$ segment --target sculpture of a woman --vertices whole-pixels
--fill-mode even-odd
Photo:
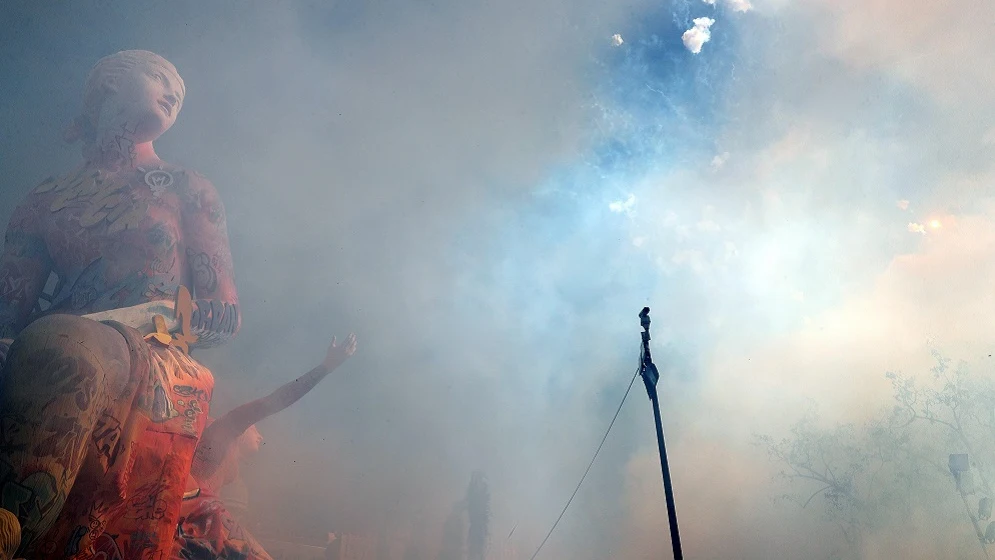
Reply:
[[[15,209],[8,225],[0,265],[0,338],[9,339],[0,351],[4,363],[0,383],[0,507],[16,514],[23,528],[20,555],[30,558],[91,558],[93,544],[101,535],[115,538],[128,559],[163,558],[170,552],[192,458],[207,419],[214,382],[210,371],[189,356],[185,347],[217,346],[236,334],[241,323],[223,204],[213,185],[201,175],[159,159],[151,143],[174,124],[187,91],[173,64],[148,51],[123,51],[101,59],[88,75],[83,96],[83,112],[67,133],[67,140],[82,140],[84,163],[68,174],[43,180]],[[193,298],[175,316],[177,297],[189,296]],[[180,322],[184,332],[165,333]],[[162,317],[171,319],[164,330]]]

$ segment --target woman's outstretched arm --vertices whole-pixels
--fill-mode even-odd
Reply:
[[[319,382],[351,356],[355,352],[357,345],[356,335],[350,334],[345,343],[339,347],[334,337],[329,347],[325,358],[320,365],[294,380],[285,384],[267,396],[241,405],[230,411],[206,428],[198,445],[191,474],[200,481],[212,475],[217,469],[235,440],[252,425],[292,405],[315,387]]]

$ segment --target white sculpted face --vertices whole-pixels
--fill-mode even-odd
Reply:
[[[150,142],[159,137],[174,124],[182,103],[182,90],[176,76],[170,76],[171,72],[155,65],[138,65],[118,77],[108,86],[109,94],[102,105],[98,122],[98,130],[124,125],[128,125],[128,132],[136,143]]]
[[[158,55],[147,51],[123,51],[100,60],[91,72],[84,89],[84,122],[90,123],[91,131],[81,136],[88,139],[84,146],[84,156],[104,168],[112,169],[135,163],[138,153],[137,146],[154,141],[173,125],[181,108],[186,87],[173,65]]]

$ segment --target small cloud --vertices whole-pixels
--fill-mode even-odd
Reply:
[[[703,252],[696,250],[681,250],[674,253],[671,258],[671,263],[678,266],[685,266],[689,268],[698,275],[703,274],[707,269],[707,265]]]
[[[909,232],[915,233],[926,234],[926,229],[923,224],[915,223],[909,223],[907,227]]]
[[[728,3],[732,9],[736,12],[746,12],[752,9],[752,4],[747,0],[728,0]]]
[[[635,237],[631,239],[633,246],[637,247],[637,248],[642,246],[645,242],[645,237]]]
[[[685,225],[675,225],[674,230],[675,234],[679,240],[686,240],[690,238],[690,228]]]
[[[752,9],[753,7],[749,0],[726,0],[727,3],[732,10],[736,12],[746,12]],[[706,4],[713,6],[717,5],[717,0],[701,0]]]
[[[691,53],[696,54],[700,53],[703,44],[710,40],[710,27],[715,23],[715,19],[705,17],[693,19],[694,27],[684,32],[682,36],[682,40],[685,46]]]
[[[718,170],[722,168],[728,160],[730,156],[729,152],[724,152],[715,156],[714,156],[711,162],[711,166],[714,170]]]
[[[798,302],[804,302],[805,297],[802,291],[796,289],[792,289],[790,293],[791,299]]]
[[[631,193],[625,201],[615,201],[610,203],[609,206],[610,211],[617,213],[631,214],[633,208],[636,200],[634,195]]]
[[[613,47],[619,47],[625,42],[620,34],[614,34],[611,38],[611,43]]]
[[[900,200],[896,202],[899,209],[904,211],[908,209],[910,204],[910,201],[906,200]]]
[[[703,232],[717,232],[722,230],[721,226],[717,223],[711,220],[705,219],[706,220],[699,221],[696,225],[697,230]]]
[[[725,260],[728,261],[738,256],[738,250],[735,243],[726,240],[725,245]]]

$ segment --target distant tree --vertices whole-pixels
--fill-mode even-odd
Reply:
[[[455,503],[443,526],[442,542],[437,560],[466,560],[465,555],[465,544],[464,540],[465,528],[464,514],[466,510],[466,500],[461,500]]]
[[[472,474],[465,499],[469,524],[467,536],[467,560],[484,560],[489,536],[490,506],[490,494],[486,478],[482,472],[478,471]]]
[[[995,456],[995,383],[990,376],[972,376],[964,363],[952,369],[948,360],[934,352],[936,363],[929,375],[919,379],[888,372],[893,391],[893,402],[869,421],[859,424],[843,424],[830,428],[821,427],[814,409],[791,427],[789,438],[777,439],[766,435],[755,438],[780,470],[776,476],[788,489],[776,499],[821,511],[823,518],[837,528],[842,539],[834,558],[857,558],[866,535],[887,532],[915,535],[918,530],[934,530],[970,523],[982,547],[995,539],[995,524],[990,527],[991,498],[995,498],[991,483]],[[970,458],[969,471],[954,478],[948,459],[951,454],[965,454]],[[979,542],[965,544],[964,555],[980,556]],[[916,513],[926,512],[928,519],[919,521],[923,528],[908,520]]]
[[[416,516],[413,521],[412,527],[411,536],[406,544],[403,556],[403,560],[428,560],[427,557],[425,535],[425,518],[422,516]]]
[[[484,560],[489,536],[490,506],[490,495],[486,478],[482,472],[476,470],[472,475],[463,499],[455,503],[443,527],[442,543],[437,560]]]

